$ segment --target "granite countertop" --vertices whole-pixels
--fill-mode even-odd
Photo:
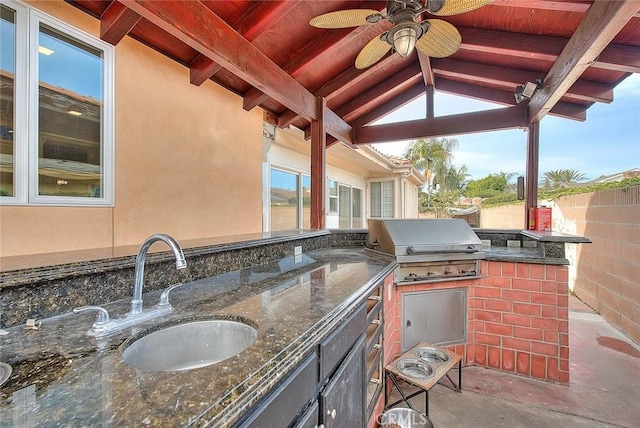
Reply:
[[[355,308],[358,302],[378,280],[392,272],[396,262],[365,255],[362,249],[327,249],[310,251],[302,255],[185,284],[171,293],[172,313],[100,340],[86,334],[94,319],[94,314],[67,314],[42,320],[38,331],[15,327],[6,329],[0,337],[0,360],[13,365],[13,375],[0,389],[0,420],[3,426],[200,426],[229,427],[293,368]],[[129,337],[181,321],[210,318],[225,318],[245,320],[257,326],[259,333],[256,343],[237,356],[214,365],[188,371],[165,373],[146,373],[135,370],[120,358],[120,344]],[[126,300],[105,305],[113,319],[128,313],[130,303]],[[145,308],[157,303],[159,292],[145,294]]]

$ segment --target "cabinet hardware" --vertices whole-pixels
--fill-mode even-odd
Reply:
[[[378,350],[382,348],[382,345],[380,344],[375,344],[374,343],[373,348]]]
[[[381,323],[382,322],[378,319],[375,319],[371,321],[371,324],[380,325]]]
[[[333,419],[337,418],[336,417],[336,409],[334,409],[330,411],[327,411],[327,415],[331,417]]]
[[[379,385],[381,382],[381,380],[376,378],[371,378],[370,381],[370,383],[373,383]]]
[[[381,301],[381,296],[376,295],[372,295],[368,297],[369,300],[380,301]]]

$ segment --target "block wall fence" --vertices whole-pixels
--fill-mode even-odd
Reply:
[[[552,229],[556,231],[585,237],[591,240],[592,244],[566,244],[566,257],[570,261],[568,282],[569,288],[579,298],[604,317],[604,319],[637,344],[640,344],[640,185],[626,188],[612,189],[563,197],[555,201],[541,201],[540,203],[552,207]],[[480,222],[482,228],[504,228],[511,224],[522,224],[523,214],[522,204],[495,208],[481,209]]]

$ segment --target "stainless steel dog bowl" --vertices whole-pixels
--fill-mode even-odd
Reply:
[[[448,362],[451,356],[442,350],[431,347],[419,347],[415,352],[416,356],[421,360],[429,363],[436,364]]]
[[[429,364],[419,360],[415,359],[400,359],[396,364],[398,371],[407,376],[412,378],[419,379],[425,379],[430,377],[434,375],[434,370]]]

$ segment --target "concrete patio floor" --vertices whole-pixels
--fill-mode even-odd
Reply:
[[[545,382],[479,367],[467,367],[463,369],[463,386],[461,394],[441,385],[432,388],[429,395],[430,418],[436,428],[485,427],[560,427],[564,428],[583,427],[640,427],[640,347],[636,345],[575,297],[570,297],[570,386]],[[424,412],[425,404],[424,393],[410,400],[415,409]],[[389,401],[395,401],[400,397],[394,389]]]

